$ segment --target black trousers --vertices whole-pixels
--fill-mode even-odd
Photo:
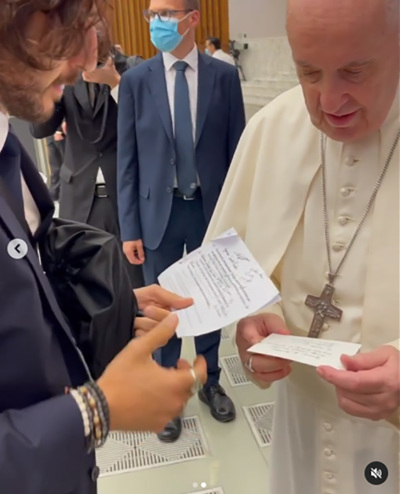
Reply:
[[[120,238],[120,233],[117,215],[109,197],[94,197],[92,206],[87,223],[90,225],[105,231],[114,235],[118,238]],[[133,289],[143,287],[144,283],[142,267],[140,266],[131,265],[126,258],[127,269],[130,277],[131,283]]]

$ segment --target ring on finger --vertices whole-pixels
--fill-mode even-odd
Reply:
[[[194,380],[193,387],[192,385],[191,391],[192,395],[194,395],[198,393],[201,390],[202,386],[201,380],[199,378],[196,373],[195,369],[191,368],[190,371],[191,374]]]
[[[251,355],[248,360],[245,366],[251,373],[255,373],[255,371],[252,364],[253,362],[254,355]]]

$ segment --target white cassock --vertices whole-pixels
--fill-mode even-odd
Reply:
[[[235,227],[266,272],[276,283],[282,294],[282,303],[269,310],[282,315],[294,335],[307,336],[314,314],[304,303],[308,294],[319,296],[327,281],[328,263],[325,243],[320,159],[320,132],[311,124],[301,89],[297,87],[279,97],[254,117],[246,129],[234,159],[207,235],[208,241],[229,228]],[[374,422],[349,416],[338,407],[334,387],[318,377],[314,368],[295,364],[291,376],[278,383],[273,435],[270,494],[387,494],[399,492],[399,450],[400,438],[396,416],[390,421]],[[363,353],[385,345],[399,346],[399,148],[397,148],[374,205],[336,281],[335,304],[344,311],[341,322],[327,321],[320,338],[361,343]],[[379,132],[358,142],[345,144],[328,139],[326,152],[327,174],[327,193],[333,270],[337,267],[361,217],[400,127],[398,94],[389,115]],[[366,465],[379,460],[389,468],[389,479],[379,487],[368,484],[364,476]]]

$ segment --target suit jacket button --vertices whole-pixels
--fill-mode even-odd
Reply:
[[[168,194],[172,193],[172,189],[169,187],[168,186],[166,190]]]
[[[91,478],[93,482],[97,482],[98,479],[100,474],[100,470],[98,466],[95,466],[92,470],[91,474]]]
[[[98,153],[98,158],[101,158],[103,155],[103,153]]]
[[[175,159],[173,158],[170,159],[170,164],[173,165],[175,165]]]

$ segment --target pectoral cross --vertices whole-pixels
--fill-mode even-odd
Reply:
[[[342,316],[343,311],[332,304],[332,299],[335,289],[333,285],[326,284],[320,297],[313,296],[309,295],[305,302],[306,305],[314,310],[314,316],[308,336],[312,338],[318,338],[322,329],[326,319],[330,319],[340,321]]]

